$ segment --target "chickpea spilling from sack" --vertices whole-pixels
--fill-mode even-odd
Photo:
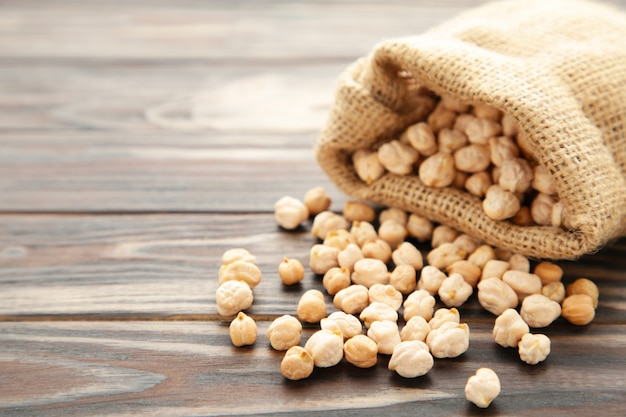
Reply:
[[[356,173],[362,181],[370,184],[388,172],[399,175],[416,175],[427,187],[454,187],[481,198],[484,214],[495,220],[509,220],[518,225],[563,226],[564,209],[558,198],[552,175],[547,169],[537,163],[523,132],[518,130],[515,120],[499,110],[483,104],[468,105],[447,97],[442,97],[426,119],[408,127],[398,138],[382,144],[375,149],[361,149],[353,153],[352,158]]]
[[[496,249],[444,225],[438,225],[425,218],[394,208],[383,209],[379,214],[367,203],[348,201],[340,214],[330,211],[330,197],[319,187],[308,192],[303,202],[291,197],[281,199],[276,205],[276,221],[284,229],[296,229],[312,214],[311,232],[315,240],[309,253],[308,266],[311,272],[322,276],[322,288],[304,291],[292,315],[283,315],[272,321],[265,334],[272,349],[285,352],[280,368],[283,376],[291,381],[307,378],[318,368],[335,366],[343,360],[360,368],[374,367],[381,357],[387,357],[389,369],[406,378],[415,378],[429,373],[436,359],[458,357],[468,350],[470,342],[470,325],[462,322],[459,309],[474,293],[481,306],[495,316],[493,339],[500,346],[517,349],[521,361],[535,365],[545,360],[550,352],[550,339],[544,334],[530,332],[545,327],[561,317],[576,325],[585,325],[593,320],[598,303],[598,289],[592,281],[581,277],[567,286],[562,282],[563,270],[556,264],[544,261],[531,268],[531,261],[524,256]],[[254,288],[261,283],[262,275],[256,264],[256,257],[243,248],[234,248],[223,253],[216,299],[219,314],[226,317],[237,315],[230,325],[231,341],[236,346],[254,344],[257,339],[257,327],[252,318],[242,312],[252,305]],[[487,407],[500,392],[498,376],[490,369],[482,368],[468,379],[465,391],[467,399],[480,407]],[[305,268],[300,260],[285,256],[277,268],[277,275],[286,286],[301,282],[305,276]],[[318,329],[301,345],[302,323],[320,325]],[[430,249],[424,257],[417,243],[430,243]],[[332,300],[333,311],[329,311],[327,300]]]

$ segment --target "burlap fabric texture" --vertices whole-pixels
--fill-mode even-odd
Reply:
[[[457,16],[439,26],[420,35],[385,41],[375,47],[370,55],[355,62],[341,75],[329,118],[315,149],[319,164],[335,184],[350,197],[392,207],[399,207],[471,235],[499,248],[514,251],[536,259],[571,259],[596,251],[611,241],[626,234],[626,17],[622,12],[602,4],[578,1],[508,1],[491,3]],[[359,148],[371,147],[397,137],[408,125],[424,119],[433,105],[417,93],[422,86],[439,95],[445,94],[470,103],[482,102],[493,106],[514,117],[531,144],[538,163],[547,168],[555,180],[559,198],[565,206],[564,228],[515,225],[508,221],[495,221],[484,215],[479,198],[453,188],[439,189],[425,186],[416,175],[400,176],[388,173],[368,186],[358,178],[351,163],[351,154]]]

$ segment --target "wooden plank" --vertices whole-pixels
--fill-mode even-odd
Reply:
[[[519,359],[515,350],[499,348],[491,339],[491,325],[480,322],[470,322],[471,338],[469,351],[455,359],[436,359],[434,368],[424,377],[406,380],[386,369],[388,357],[381,354],[378,365],[371,369],[358,369],[344,362],[332,368],[315,370],[311,378],[297,382],[284,380],[279,370],[282,354],[272,350],[264,336],[269,322],[259,322],[259,336],[256,344],[248,348],[235,348],[230,345],[227,326],[216,323],[182,322],[172,323],[134,322],[112,323],[0,323],[0,342],[3,347],[0,357],[0,414],[5,415],[37,415],[43,417],[89,415],[111,416],[122,415],[242,415],[246,414],[271,415],[278,413],[305,415],[380,415],[381,407],[395,415],[413,415],[419,408],[420,415],[439,416],[476,414],[479,410],[465,400],[463,390],[467,378],[480,367],[492,367],[500,377],[503,392],[486,412],[490,414],[528,416],[545,414],[557,416],[584,415],[601,407],[603,415],[616,416],[623,411],[623,395],[626,385],[623,375],[626,347],[626,338],[617,326],[594,324],[578,335],[563,329],[551,332],[552,351],[546,362],[536,366],[525,365]],[[302,340],[302,345],[314,330],[306,328]],[[602,344],[601,353],[595,349]]]
[[[294,313],[300,296],[307,289],[323,289],[321,279],[308,270],[309,249],[316,242],[309,233],[310,222],[294,232],[284,232],[277,227],[272,214],[209,214],[65,215],[0,215],[0,228],[0,314],[6,316],[37,316],[156,317],[179,315],[216,315],[214,294],[217,287],[217,270],[224,252],[231,247],[244,247],[256,255],[258,264],[263,274],[263,281],[254,291],[256,300],[249,312],[261,316],[272,316]],[[625,261],[626,241],[622,240],[604,251],[576,262],[561,262],[565,272],[564,283],[584,275],[595,281],[600,288],[601,300],[597,318],[599,322],[626,323],[626,266]],[[301,284],[291,288],[283,286],[276,269],[285,256],[298,258],[307,268],[307,277]],[[491,319],[490,315],[482,310],[474,297],[463,309],[463,315]],[[328,310],[333,311],[332,300],[327,297]],[[424,255],[429,248],[422,246]]]

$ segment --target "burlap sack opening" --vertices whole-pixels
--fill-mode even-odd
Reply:
[[[623,14],[605,5],[578,1],[540,1],[526,2],[506,1],[486,5],[461,15],[421,35],[383,42],[369,55],[352,64],[341,76],[328,122],[316,146],[318,163],[340,189],[353,198],[405,209],[470,234],[494,246],[541,259],[572,259],[597,250],[612,240],[626,234],[626,19]],[[565,228],[515,225],[507,221],[495,221],[484,215],[479,198],[459,190],[426,187],[416,175],[402,176],[388,174],[368,186],[357,177],[350,159],[355,150],[392,139],[408,126],[423,119],[433,104],[416,93],[421,87],[471,103],[482,102],[496,107],[515,118],[530,142],[539,163],[548,169],[555,180],[559,198],[565,205]]]

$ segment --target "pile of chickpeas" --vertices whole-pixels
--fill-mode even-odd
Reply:
[[[360,149],[352,154],[352,160],[358,177],[367,184],[374,182],[388,172],[399,175],[417,175],[426,186],[442,188],[451,187],[463,190],[482,199],[483,210],[487,216],[495,220],[509,220],[519,225],[563,226],[563,205],[558,199],[553,178],[546,168],[538,164],[523,132],[519,131],[514,119],[495,108],[482,104],[470,105],[443,95],[426,119],[408,127],[398,138],[381,144],[375,149]]]
[[[275,220],[283,229],[295,229],[312,217],[311,232],[316,241],[309,252],[308,270],[322,276],[323,291],[315,289],[304,292],[294,310],[294,314],[278,317],[268,327],[266,336],[273,349],[285,352],[280,369],[285,378],[297,380],[309,377],[316,367],[332,367],[343,360],[357,367],[368,368],[376,365],[381,356],[388,356],[388,368],[407,379],[425,375],[433,366],[435,359],[457,357],[467,351],[470,341],[470,327],[463,323],[458,309],[476,292],[479,303],[496,317],[493,332],[494,341],[504,347],[516,348],[522,361],[532,365],[544,361],[550,352],[550,340],[545,334],[530,332],[549,325],[560,316],[577,325],[586,325],[594,319],[599,294],[596,285],[586,278],[580,278],[566,286],[561,280],[564,271],[556,264],[544,261],[532,268],[529,259],[519,254],[499,250],[444,225],[438,225],[425,218],[394,208],[386,208],[378,212],[366,202],[347,201],[340,215],[330,210],[331,199],[323,188],[317,187],[308,191],[303,200],[285,196],[275,203]],[[253,288],[260,283],[262,275],[253,255],[243,248],[232,248],[223,254],[216,297],[218,313],[224,316],[236,316],[230,326],[231,341],[236,346],[254,344],[257,337],[257,323],[243,312],[253,304]],[[481,368],[467,380],[465,391],[467,399],[480,407],[487,407],[500,391],[498,376],[489,368]],[[305,279],[306,269],[299,259],[285,257],[276,269],[284,285],[293,285]],[[319,328],[301,345],[302,323],[318,324]],[[431,249],[424,256],[417,244],[430,243]],[[326,297],[331,297],[334,311],[328,312]],[[438,301],[446,307],[436,308]]]

